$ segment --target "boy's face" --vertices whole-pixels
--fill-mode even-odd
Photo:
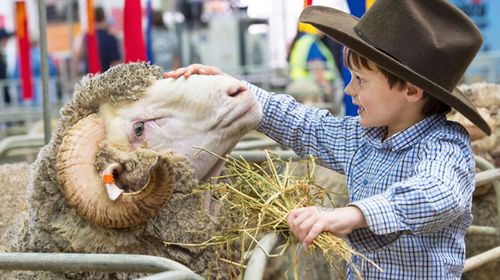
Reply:
[[[409,102],[407,95],[409,85],[401,87],[396,85],[391,88],[386,77],[380,71],[376,65],[370,62],[370,68],[375,70],[365,69],[350,69],[352,77],[350,82],[346,88],[346,93],[352,97],[354,104],[358,106],[358,114],[360,117],[360,124],[364,127],[388,127],[388,137],[415,124],[423,118],[420,114],[420,108],[413,102]]]

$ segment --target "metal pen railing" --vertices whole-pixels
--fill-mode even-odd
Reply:
[[[177,278],[154,278],[157,279],[190,279],[197,280],[204,279],[185,266],[179,263],[169,259],[160,257],[145,255],[115,254],[82,254],[60,253],[0,253],[0,270],[24,270],[35,271],[72,272],[117,272],[140,273],[152,273],[177,272],[169,275]],[[178,278],[180,276],[184,278]]]

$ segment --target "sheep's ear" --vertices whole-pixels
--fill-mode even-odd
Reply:
[[[56,166],[60,188],[69,204],[78,211],[78,213],[86,219],[96,224],[111,228],[124,228],[142,224],[157,214],[173,193],[174,177],[172,167],[168,159],[158,154],[156,158],[152,158],[153,163],[146,183],[140,190],[130,193],[123,193],[115,200],[109,199],[103,178],[96,168],[96,156],[100,142],[104,140],[106,133],[104,127],[103,120],[95,115],[90,115],[80,121],[67,132],[59,148]]]

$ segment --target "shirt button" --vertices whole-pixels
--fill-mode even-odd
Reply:
[[[369,182],[369,180],[367,179],[363,179],[362,183],[363,185],[367,185]]]

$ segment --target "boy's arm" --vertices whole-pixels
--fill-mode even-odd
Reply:
[[[413,234],[424,234],[438,231],[449,225],[458,217],[469,214],[474,187],[475,165],[474,160],[467,137],[455,137],[442,134],[423,146],[418,156],[421,158],[414,167],[413,176],[403,181],[394,184],[381,194],[349,204],[359,208],[363,213],[367,224],[371,231],[378,235],[402,232]]]
[[[334,117],[330,112],[313,107],[306,106],[295,101],[291,96],[280,94],[275,95],[248,83],[249,90],[254,93],[262,106],[263,114],[263,119],[257,129],[283,145],[293,149],[298,155],[303,157],[311,155],[319,159],[324,165],[341,173],[345,173],[345,166],[352,156],[358,147],[361,136],[364,131],[360,126],[357,118],[353,117]]]
[[[360,127],[358,119],[353,117],[338,118],[333,116],[326,110],[305,106],[297,102],[291,97],[287,95],[275,95],[248,83],[249,90],[255,94],[261,104],[264,115],[263,120],[257,129],[261,131],[281,144],[292,149],[300,156],[312,155],[320,160],[322,164],[341,173],[345,173],[346,164],[358,147],[358,143],[364,130]],[[227,75],[218,68],[213,66],[197,64],[194,64],[165,73],[163,77],[176,79],[183,75],[187,79],[191,74],[214,75]]]

